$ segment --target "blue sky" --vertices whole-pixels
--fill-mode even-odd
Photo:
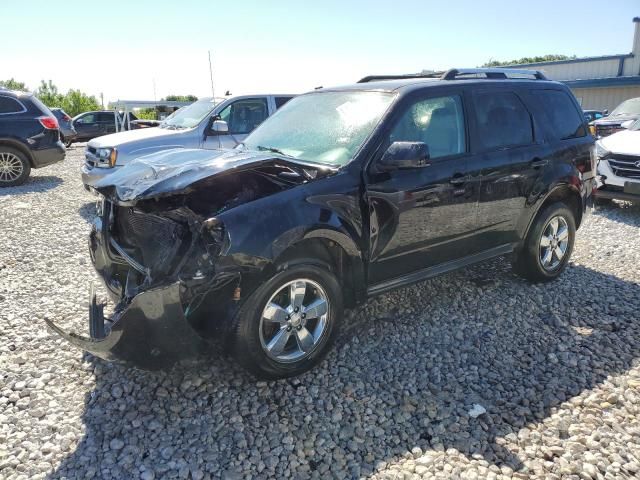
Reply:
[[[164,5],[161,1],[138,0],[97,2],[72,0],[61,2],[7,1],[0,10],[3,39],[0,43],[0,78],[15,77],[34,89],[41,79],[52,79],[61,89],[78,88],[96,96],[103,91],[106,99],[153,99],[155,82],[157,98],[170,94],[210,95],[207,49],[212,52],[216,93],[301,92],[320,86],[350,83],[365,75],[375,73],[406,73],[428,69],[477,66],[492,58],[501,60],[552,53],[583,56],[625,53],[631,50],[634,16],[640,16],[640,4],[637,0],[595,1],[537,0],[533,2],[476,0],[446,1],[411,0],[379,1],[221,1],[185,0]]]

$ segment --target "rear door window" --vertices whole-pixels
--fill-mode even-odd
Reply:
[[[486,150],[504,149],[533,143],[533,128],[531,116],[518,96],[514,92],[502,91],[498,92],[479,92],[474,95],[475,114],[480,143]]]
[[[586,136],[586,130],[584,126],[584,120],[580,115],[570,97],[566,92],[559,90],[534,90],[530,93],[540,104],[549,127],[547,130],[553,140],[562,140]]]
[[[97,114],[97,122],[102,123],[114,123],[115,121],[115,117],[113,113],[106,112],[102,112]]]
[[[5,114],[18,113],[24,111],[23,106],[19,102],[14,99],[10,97],[0,96],[0,114]]]

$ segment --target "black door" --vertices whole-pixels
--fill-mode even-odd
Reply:
[[[434,96],[423,96],[407,103],[385,137],[379,151],[383,152],[394,141],[417,141],[426,143],[431,154],[427,166],[379,173],[373,160],[366,176],[366,196],[370,218],[370,259],[369,284],[375,284],[470,254],[474,249],[472,240],[478,191],[477,184],[467,178],[469,161],[467,131],[461,91],[449,91]]]
[[[97,112],[89,112],[78,117],[74,122],[74,126],[78,134],[78,138],[81,140],[88,140],[100,135],[102,135]]]
[[[98,119],[100,127],[100,135],[104,135],[116,132],[115,117],[115,112],[102,112],[98,114]]]
[[[479,230],[477,236],[478,247],[484,250],[502,245],[517,243],[526,226],[521,226],[526,218],[527,206],[537,189],[543,189],[542,180],[545,166],[548,162],[549,150],[542,142],[531,113],[526,107],[521,94],[502,89],[477,91],[473,93],[473,140],[479,151],[471,168],[471,175],[480,180],[480,189],[477,219]]]

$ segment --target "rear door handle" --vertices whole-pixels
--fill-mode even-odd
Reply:
[[[466,183],[469,179],[469,175],[463,175],[458,173],[453,176],[449,181],[450,184],[454,186],[461,186]]]
[[[546,159],[534,159],[534,160],[530,162],[531,167],[534,168],[539,168],[547,165],[550,162]]]

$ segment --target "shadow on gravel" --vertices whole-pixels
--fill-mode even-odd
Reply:
[[[94,201],[92,202],[88,202],[81,206],[78,210],[79,215],[88,223],[92,222],[96,215],[96,202]]]
[[[0,197],[11,195],[15,195],[35,193],[44,192],[55,188],[64,182],[59,176],[44,175],[29,177],[23,185],[12,187],[5,187],[0,190]]]
[[[455,449],[467,457],[484,458],[488,463],[527,472],[515,454],[501,446],[503,437],[517,435],[528,424],[541,422],[565,401],[629,369],[640,354],[640,324],[636,316],[640,286],[573,264],[556,283],[533,286],[511,275],[506,261],[500,260],[404,289],[393,296],[374,299],[351,315],[337,348],[319,368],[298,378],[271,383],[256,382],[225,358],[212,358],[165,373],[147,373],[92,359],[97,387],[86,395],[85,437],[49,478],[101,477],[131,478],[140,476],[140,463],[160,477],[201,478],[200,474],[237,479],[237,465],[258,465],[252,477],[283,476],[356,477],[372,473],[376,468],[398,460],[416,446],[425,451]],[[397,310],[373,321],[371,313],[384,302],[397,305]],[[475,402],[485,406],[487,413],[474,419],[467,413]],[[553,433],[564,439],[569,433],[557,430]]]

